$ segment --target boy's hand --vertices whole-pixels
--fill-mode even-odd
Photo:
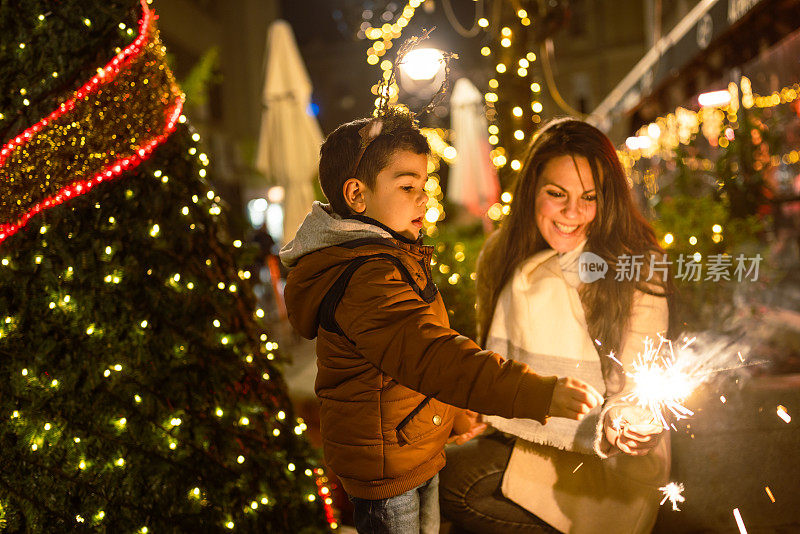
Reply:
[[[550,407],[549,416],[554,417],[562,417],[575,420],[581,420],[589,411],[603,402],[603,397],[593,386],[579,379],[568,377],[562,377],[558,379],[554,389]]]
[[[635,405],[621,405],[610,408],[603,423],[605,436],[609,443],[626,454],[635,456],[648,454],[658,443],[665,430],[661,424],[650,411]]]
[[[484,431],[487,427],[486,423],[481,422],[481,417],[478,413],[468,410],[464,410],[454,418],[454,423],[448,443],[454,442],[458,445],[463,444]]]

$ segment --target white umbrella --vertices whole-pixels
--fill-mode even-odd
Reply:
[[[450,170],[447,195],[450,201],[464,205],[473,215],[484,216],[488,208],[499,199],[499,184],[496,169],[491,160],[491,148],[488,138],[488,125],[483,110],[483,96],[473,84],[465,78],[460,78],[455,84],[451,99],[451,123],[457,157]]]
[[[270,25],[267,38],[266,71],[263,98],[264,108],[256,158],[256,168],[275,183],[284,188],[284,242],[291,240],[306,214],[310,211],[314,196],[312,185],[318,170],[319,149],[323,139],[317,119],[307,112],[311,98],[312,86],[289,23],[282,20],[277,20]]]

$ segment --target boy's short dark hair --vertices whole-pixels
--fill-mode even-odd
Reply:
[[[407,150],[417,154],[430,154],[430,148],[426,139],[409,116],[407,120],[403,120],[398,124],[393,124],[391,131],[380,134],[368,145],[353,174],[353,167],[356,163],[361,147],[361,138],[358,132],[372,119],[368,118],[359,119],[341,125],[327,137],[320,150],[319,179],[322,190],[336,213],[343,217],[349,216],[351,212],[343,197],[343,185],[349,178],[358,178],[370,189],[374,188],[377,176],[381,170],[387,166],[392,155],[399,150]]]

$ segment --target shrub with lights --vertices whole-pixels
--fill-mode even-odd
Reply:
[[[742,76],[737,83],[731,82],[727,89],[701,94],[699,109],[680,108],[643,126],[621,146],[620,156],[654,221],[654,226],[662,245],[673,261],[682,257],[696,262],[695,270],[673,263],[674,274],[680,297],[682,320],[695,330],[721,328],[731,319],[749,313],[743,302],[765,302],[773,287],[792,277],[792,254],[797,255],[797,245],[790,242],[797,231],[797,221],[785,220],[798,209],[789,202],[797,193],[800,159],[795,140],[800,130],[800,85],[794,84],[765,95],[757,95],[748,77]],[[747,276],[743,277],[741,267],[747,268]],[[754,316],[761,314],[753,305]]]
[[[285,358],[265,328],[249,283],[250,273],[238,267],[241,243],[228,236],[223,203],[206,179],[208,160],[181,111],[184,99],[167,66],[149,3],[119,0],[99,3],[34,1],[0,5],[0,63],[5,89],[0,98],[0,458],[0,531],[17,532],[322,532],[335,528],[325,476],[305,438],[305,423],[294,415],[280,371]]]

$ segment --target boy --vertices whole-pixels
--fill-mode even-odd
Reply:
[[[378,119],[362,119],[342,125],[327,138],[321,149],[319,180],[330,205],[315,203],[293,240],[281,252],[281,259],[290,270],[285,292],[289,320],[302,336],[317,339],[318,373],[314,389],[319,397],[324,456],[328,467],[337,475],[354,504],[354,517],[358,533],[438,533],[438,473],[445,463],[444,446],[452,434],[462,442],[481,430],[472,412],[534,419],[544,423],[548,415],[579,419],[603,399],[591,386],[575,379],[538,376],[525,365],[482,350],[475,343],[450,329],[446,309],[431,279],[430,264],[433,247],[422,244],[420,233],[426,208],[427,161],[430,148],[410,116],[394,110]]]

